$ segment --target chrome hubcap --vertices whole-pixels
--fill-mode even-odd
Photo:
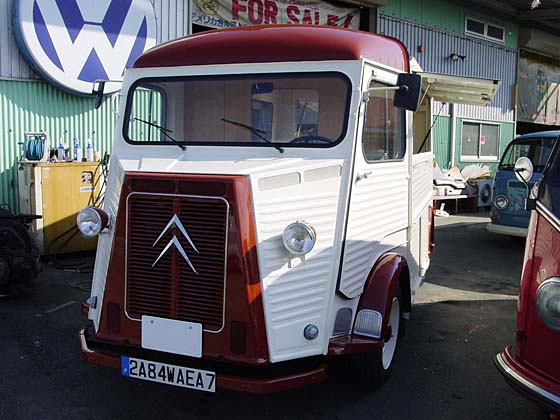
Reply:
[[[392,302],[391,310],[389,320],[389,324],[391,327],[391,332],[392,336],[384,345],[382,351],[382,361],[383,367],[386,371],[390,367],[395,353],[397,342],[399,329],[400,319],[400,305],[399,300],[395,297]]]

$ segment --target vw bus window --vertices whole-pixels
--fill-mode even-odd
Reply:
[[[141,80],[131,87],[128,97],[125,132],[125,139],[132,143],[159,142],[165,144],[173,141],[182,144],[279,147],[330,147],[341,141],[346,132],[350,92],[350,84],[346,77],[338,73],[304,73],[300,74],[289,74],[168,78]],[[150,91],[158,92],[159,101],[154,111]]]
[[[367,105],[362,138],[363,150],[365,159],[369,162],[392,160],[399,160],[403,158],[405,153],[406,138],[405,123],[405,111],[393,106],[394,91],[390,90],[375,90],[370,93]],[[384,86],[377,83],[372,83],[369,88],[380,87]]]
[[[516,162],[521,157],[526,157],[531,160],[535,172],[542,172],[549,158],[555,142],[555,138],[532,138],[530,139],[513,141],[508,147],[500,163],[499,168],[501,170],[513,170]]]
[[[560,217],[560,145],[557,145],[555,152],[551,159],[550,165],[544,176],[542,183],[539,188],[538,193],[538,200],[557,217]]]

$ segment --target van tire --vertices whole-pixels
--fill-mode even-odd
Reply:
[[[349,370],[352,381],[361,386],[372,389],[379,388],[385,384],[389,378],[391,374],[400,335],[400,328],[403,324],[402,311],[402,296],[400,287],[398,284],[393,295],[389,319],[392,329],[392,336],[383,346],[369,352],[356,354],[349,356]]]

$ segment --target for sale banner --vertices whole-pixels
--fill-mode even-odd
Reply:
[[[349,8],[337,7],[321,1],[305,0],[193,0],[192,23],[213,28],[222,28],[253,25],[270,24],[295,24],[326,25],[357,29],[359,28],[359,8]]]

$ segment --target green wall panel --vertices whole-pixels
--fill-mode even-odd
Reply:
[[[450,164],[451,156],[450,152],[451,148],[451,118],[447,116],[439,116],[438,118],[434,117],[435,121],[432,128],[432,137],[435,160],[442,169],[448,169]]]
[[[106,99],[100,109],[95,110],[93,99],[70,95],[46,83],[5,80],[0,80],[0,204],[7,204],[14,210],[18,210],[17,175],[18,162],[21,155],[21,145],[17,144],[22,141],[25,131],[47,131],[51,140],[51,147],[56,147],[61,136],[66,135],[69,144],[75,136],[81,140],[84,153],[86,141],[95,131],[96,145],[102,156],[111,150],[114,126],[116,119],[116,96]]]
[[[379,9],[382,14],[412,21],[434,28],[449,32],[461,34],[465,34],[465,17],[467,16],[479,19],[504,27],[506,35],[505,46],[513,49],[517,49],[518,30],[518,26],[512,22],[479,13],[471,9],[443,0],[390,0],[387,5]]]

